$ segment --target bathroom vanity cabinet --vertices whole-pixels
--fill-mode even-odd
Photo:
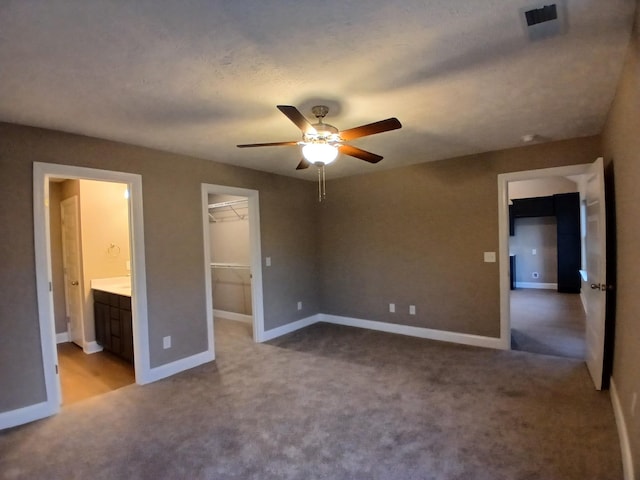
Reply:
[[[104,350],[111,352],[129,362],[133,364],[133,341],[132,324],[131,297],[93,289],[94,303],[95,331],[97,343],[101,345]]]

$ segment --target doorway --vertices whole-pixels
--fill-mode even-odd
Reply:
[[[501,325],[500,346],[505,349],[511,349],[510,275],[509,248],[509,217],[508,213],[509,195],[509,183],[514,181],[555,177],[585,176],[584,198],[588,225],[584,239],[586,246],[586,270],[580,272],[586,308],[585,361],[596,389],[606,388],[611,371],[607,361],[611,354],[611,341],[606,334],[608,328],[612,328],[613,318],[606,318],[606,304],[612,300],[605,294],[609,292],[606,267],[607,263],[606,214],[604,179],[604,163],[602,157],[590,164],[586,164],[519,172],[498,174],[499,226],[500,290],[500,311]]]
[[[58,361],[63,406],[117,389],[135,382],[133,364],[132,315],[128,306],[131,302],[131,246],[128,188],[126,184],[82,179],[50,178],[49,189],[49,200],[52,282],[52,289]],[[103,319],[93,315],[99,311],[97,302],[108,294],[127,305],[127,309],[114,308],[112,312],[107,312],[109,339],[104,334],[104,328],[96,328]]]
[[[584,232],[580,218],[580,197],[584,198],[584,177],[580,175],[568,177],[552,177],[508,182],[509,214],[510,227],[509,244],[511,285],[510,296],[511,331],[511,349],[526,352],[569,357],[585,360],[585,313],[581,299],[581,286],[580,271],[584,269],[581,253],[584,248]]]
[[[213,349],[215,333],[214,317],[238,323],[232,330],[246,330],[256,343],[263,341],[264,335],[261,252],[260,243],[259,191],[209,184],[202,184],[202,203],[205,269],[205,281],[209,335],[209,340]]]
[[[119,183],[128,191],[129,199],[127,208],[128,214],[131,281],[131,310],[134,320],[132,326],[132,338],[135,352],[134,367],[136,383],[142,384],[150,381],[145,269],[142,206],[142,184],[140,175],[71,166],[34,162],[34,231],[38,304],[43,366],[45,377],[46,400],[38,409],[33,411],[31,420],[58,413],[62,400],[55,323],[55,310],[53,294],[53,275],[51,241],[51,224],[50,183],[52,179],[64,179]],[[83,347],[90,350],[96,347],[95,339],[85,337]],[[114,245],[112,252],[119,246],[122,250],[123,245]]]

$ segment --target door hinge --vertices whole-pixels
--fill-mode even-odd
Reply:
[[[55,373],[57,374],[59,373],[58,366],[59,365],[55,365]]]
[[[52,282],[49,282],[49,290],[51,293],[52,289]]]

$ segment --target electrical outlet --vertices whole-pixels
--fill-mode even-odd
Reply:
[[[302,310],[302,303],[303,302],[299,301],[297,303],[297,310],[300,310],[298,311]]]
[[[632,418],[633,417],[635,417],[635,413],[637,400],[637,394],[635,391],[632,395],[631,408],[630,410]]]
[[[272,266],[271,265],[271,257],[266,257],[265,260],[265,265],[268,267]]]
[[[390,303],[389,306],[389,312],[391,313],[395,313],[395,305],[394,303]]]
[[[171,336],[167,336],[163,337],[163,348],[166,349],[171,348]]]
[[[415,305],[410,305],[409,308],[409,314],[411,315],[415,315],[416,313],[416,309]]]
[[[535,255],[533,256],[537,255],[537,251],[536,249],[532,249],[532,255]]]
[[[484,252],[484,262],[489,263],[495,263],[496,261],[496,252]]]

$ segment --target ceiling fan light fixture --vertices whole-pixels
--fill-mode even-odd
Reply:
[[[327,165],[331,163],[337,158],[338,152],[338,148],[333,145],[325,143],[312,143],[302,146],[302,152],[304,158],[312,164],[316,165],[318,164],[323,165]]]

